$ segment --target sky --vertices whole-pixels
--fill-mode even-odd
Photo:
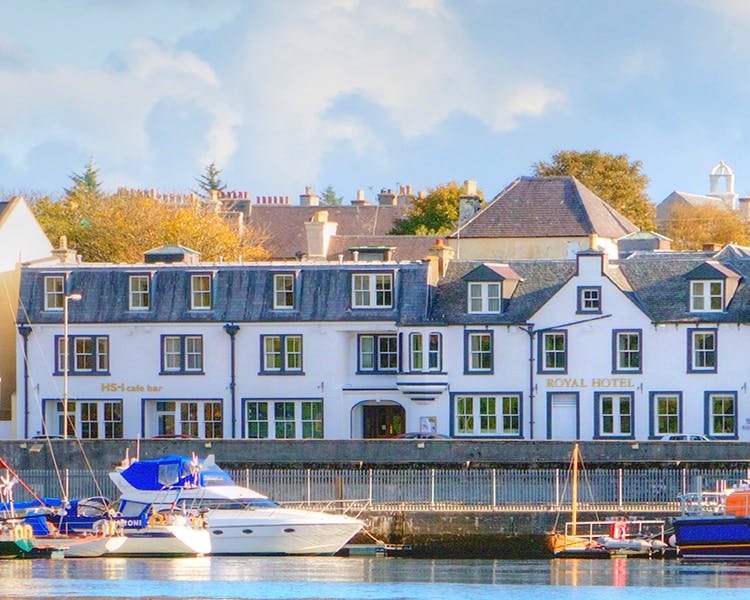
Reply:
[[[188,193],[208,164],[214,161],[229,189],[248,192],[250,196],[287,195],[294,203],[307,185],[319,192],[331,185],[348,203],[360,188],[373,200],[380,189],[410,184],[416,190],[472,178],[488,198],[560,150],[599,150],[639,160],[651,183],[647,193],[656,204],[673,191],[708,193],[709,171],[722,159],[735,170],[737,193],[750,196],[750,1],[742,0],[159,0],[0,0],[0,192],[60,194],[92,159],[107,192],[122,187]]]

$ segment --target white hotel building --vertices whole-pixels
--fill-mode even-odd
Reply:
[[[534,440],[655,439],[672,432],[703,433],[713,438],[750,440],[747,347],[750,336],[749,258],[730,246],[719,253],[638,253],[614,263],[601,251],[581,251],[572,260],[454,261],[440,267],[436,261],[392,262],[294,262],[258,264],[200,263],[190,251],[153,251],[142,265],[66,264],[23,267],[21,275],[15,422],[16,437],[61,433],[65,376],[63,316],[66,295],[81,293],[81,301],[69,301],[68,411],[71,429],[82,438],[128,438],[181,435],[203,438],[313,438],[336,439],[387,438],[409,431],[433,431],[455,438],[505,438]]]

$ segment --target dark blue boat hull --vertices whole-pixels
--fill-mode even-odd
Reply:
[[[716,516],[714,517],[680,517],[673,520],[675,537],[680,556],[685,559],[694,560],[750,560],[750,517]]]

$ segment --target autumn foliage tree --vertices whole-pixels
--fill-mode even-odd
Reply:
[[[639,161],[630,161],[625,154],[615,155],[595,150],[586,152],[568,151],[560,151],[553,155],[550,163],[542,162],[536,163],[532,166],[535,176],[556,176],[567,175],[575,177],[607,203],[643,230],[651,230],[654,225],[655,208],[646,192],[650,180],[641,170],[643,164]]]
[[[201,202],[185,205],[172,205],[138,192],[122,191],[112,195],[66,196],[57,202],[44,197],[33,205],[35,216],[53,243],[62,235],[67,235],[69,246],[75,248],[87,262],[141,262],[145,251],[167,244],[179,244],[200,252],[202,260],[210,261],[220,259],[235,260],[239,257],[249,261],[267,259],[267,252],[262,248],[263,236],[259,232],[247,231],[242,234],[232,228],[223,217]]]
[[[707,244],[714,243],[722,245],[733,243],[747,245],[750,240],[748,225],[741,217],[739,212],[708,205],[701,206],[679,205],[671,209],[668,218],[661,223],[661,229],[665,235],[672,239],[674,249],[685,250],[700,250]]]
[[[425,198],[414,198],[405,218],[397,220],[391,233],[398,235],[443,235],[452,232],[458,223],[459,217],[460,197],[465,192],[465,188],[454,181],[429,189]],[[482,192],[478,192],[481,198]]]

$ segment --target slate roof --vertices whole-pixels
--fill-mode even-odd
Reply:
[[[467,314],[467,284],[464,276],[482,265],[483,261],[453,261],[449,264],[445,277],[438,283],[431,317],[434,321],[459,324],[525,324],[576,272],[576,260],[528,260],[526,261],[508,261],[508,265],[521,279],[503,312],[499,314]]]
[[[691,256],[663,254],[657,260],[632,257],[619,263],[619,267],[631,286],[636,297],[654,322],[698,322],[702,323],[739,322],[750,322],[750,259],[737,259],[724,265],[743,276],[730,304],[725,312],[713,312],[691,313],[689,309],[689,284],[692,272],[704,265],[707,259],[706,253],[695,253]],[[716,279],[723,278],[716,272]]]
[[[596,234],[603,237],[615,239],[638,231],[637,227],[573,177],[560,176],[556,177],[522,177],[515,180],[482,209],[450,236],[464,238],[576,237]]]
[[[291,263],[274,265],[238,265],[156,266],[152,265],[86,266],[51,269],[26,268],[22,270],[18,323],[27,322],[25,310],[31,323],[62,323],[62,312],[44,311],[44,276],[49,273],[70,271],[67,290],[83,292],[83,300],[70,304],[69,315],[70,323],[193,322],[375,321],[394,321],[398,323],[420,323],[426,320],[429,294],[426,263],[347,263],[340,265]],[[351,309],[351,274],[355,272],[396,272],[394,309]],[[273,273],[298,272],[298,301],[296,310],[286,311],[272,310]],[[128,311],[128,274],[152,272],[151,311]],[[190,310],[190,274],[215,272],[213,310]]]
[[[9,204],[8,200],[3,202],[0,202],[0,217],[8,206]]]
[[[328,221],[338,223],[336,235],[347,236],[386,236],[392,229],[396,220],[404,217],[409,207],[404,205],[330,206],[264,205],[252,204],[245,224],[268,235],[268,242],[264,244],[273,259],[287,259],[294,258],[298,252],[307,253],[307,242],[304,223],[310,221],[314,214],[323,210],[328,211]]]

